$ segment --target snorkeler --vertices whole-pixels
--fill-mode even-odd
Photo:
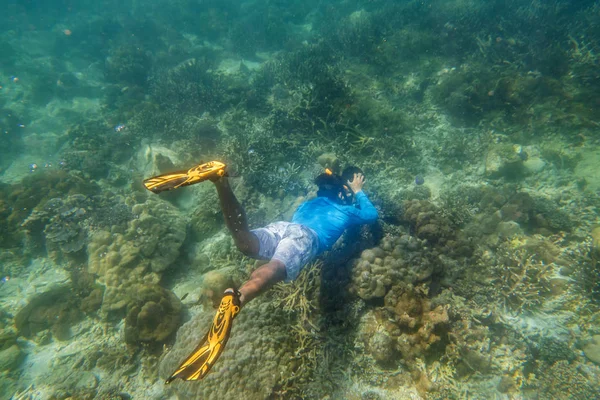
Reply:
[[[269,261],[252,272],[250,278],[237,290],[231,288],[226,290],[209,331],[194,351],[165,382],[170,384],[174,379],[193,380],[203,379],[222,352],[229,337],[233,319],[239,312],[242,306],[278,282],[294,280],[305,266],[320,254],[331,248],[346,229],[352,226],[375,222],[378,217],[378,212],[362,190],[365,180],[363,173],[358,167],[347,167],[340,177],[328,170],[314,179],[318,189],[316,198],[302,203],[295,212],[291,222],[279,221],[258,229],[249,230],[244,209],[237,200],[229,184],[225,164],[215,161],[185,170],[144,180],[145,187],[156,193],[208,180],[215,184],[226,224],[238,249],[244,254],[250,257]]]

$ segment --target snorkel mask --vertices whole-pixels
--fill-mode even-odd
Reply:
[[[352,204],[354,196],[354,194],[350,187],[344,182],[340,176],[335,174],[328,168],[326,168],[324,173],[320,175],[315,179],[315,183],[319,188],[317,195],[320,197],[326,197],[337,202],[348,205]]]

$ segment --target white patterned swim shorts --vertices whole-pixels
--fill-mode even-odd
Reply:
[[[313,230],[303,225],[282,221],[278,221],[261,228],[250,231],[258,238],[260,246],[259,253],[259,257],[263,259],[275,259],[281,261],[285,266],[287,275],[285,281],[291,281],[296,279],[302,268],[314,258],[318,252],[319,242],[317,235]]]

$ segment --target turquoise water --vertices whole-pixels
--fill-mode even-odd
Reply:
[[[409,1],[232,1],[79,2],[43,0],[3,2],[0,21],[0,399],[600,399],[600,173],[600,3],[596,1],[457,0]],[[241,285],[258,265],[238,251],[228,233],[213,184],[208,182],[155,195],[143,187],[143,179],[212,160],[226,162],[233,191],[245,209],[251,229],[290,218],[299,204],[315,195],[314,178],[328,168],[338,172],[347,165],[359,165],[366,175],[365,192],[379,211],[379,222],[347,231],[333,248],[309,264],[295,282],[277,285],[244,307],[236,318],[225,351],[203,381],[163,383],[207,332],[224,289]]]

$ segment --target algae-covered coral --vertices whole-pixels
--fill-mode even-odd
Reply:
[[[598,1],[458,0],[254,2],[250,1],[157,1],[150,5],[133,2],[85,2],[75,5],[48,1],[7,4],[0,16],[0,370],[0,398],[112,398],[348,398],[597,398],[600,369],[600,200],[598,117],[600,10]],[[205,381],[164,386],[163,380],[201,338],[225,287],[240,285],[257,265],[237,252],[227,234],[211,183],[156,196],[140,184],[148,176],[183,169],[212,158],[227,162],[230,179],[253,228],[290,217],[297,206],[314,194],[313,179],[326,167],[338,173],[345,165],[360,165],[367,177],[366,191],[381,215],[377,227],[347,233],[332,251],[304,271],[296,282],[281,285],[245,306],[235,321],[228,348]]]

